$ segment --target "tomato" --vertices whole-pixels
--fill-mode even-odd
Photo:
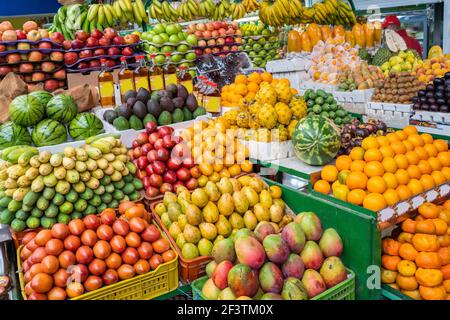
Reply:
[[[174,260],[176,257],[176,255],[174,251],[172,250],[168,250],[162,254],[162,259],[163,257],[164,262],[168,262]]]
[[[88,268],[91,273],[91,274],[99,276],[103,274],[106,270],[106,263],[102,260],[96,258],[89,264]]]
[[[137,274],[139,274],[139,275],[147,273],[150,269],[150,265],[148,261],[143,259],[140,259],[134,264],[134,268]]]
[[[105,262],[108,268],[116,270],[117,269],[122,265],[122,258],[119,254],[115,253],[111,253],[106,259]]]
[[[66,225],[62,223],[57,223],[52,227],[51,232],[53,238],[60,239],[65,239],[70,233],[69,227]]]
[[[88,277],[84,283],[84,288],[85,286],[86,291],[93,291],[100,288],[103,284],[103,281],[101,277],[91,275],[91,276]]]
[[[134,232],[130,232],[125,238],[125,240],[128,246],[135,248],[139,247],[141,243],[141,239],[139,235],[138,234]]]
[[[69,235],[68,237],[64,239],[64,245],[65,249],[70,251],[75,252],[81,245],[81,243],[80,238],[74,235]]]
[[[71,234],[78,236],[81,235],[86,228],[82,220],[80,219],[74,219],[69,222],[68,226]]]
[[[47,296],[48,300],[65,300],[67,295],[65,290],[59,287],[54,287],[48,292]]]
[[[45,293],[49,291],[53,286],[53,277],[47,274],[43,273],[38,273],[32,278],[31,283],[31,288],[37,293]]]
[[[80,283],[75,282],[71,282],[67,287],[66,290],[67,296],[70,298],[74,298],[84,293],[84,288],[82,284]]]
[[[111,248],[110,244],[106,241],[102,240],[99,240],[95,245],[93,249],[94,256],[100,259],[104,259],[108,257],[109,256],[111,252]]]
[[[70,251],[66,250],[61,253],[58,258],[60,267],[65,269],[72,265],[74,265],[76,262],[76,258],[74,253]]]
[[[52,239],[52,235],[50,230],[41,230],[36,236],[34,239],[35,243],[39,246],[45,246],[48,241]]]
[[[112,227],[114,232],[118,235],[122,236],[126,236],[129,232],[130,228],[129,229],[129,224],[125,221],[121,219],[119,219],[114,222]]]
[[[81,236],[81,242],[86,246],[93,247],[97,241],[97,235],[95,231],[88,229],[84,231]]]
[[[169,241],[164,238],[161,238],[152,243],[152,244],[154,251],[158,253],[162,253],[170,249]]]
[[[64,250],[64,245],[62,241],[58,239],[52,239],[48,241],[45,246],[45,251],[48,253],[46,254],[57,256]]]
[[[59,268],[59,262],[57,257],[49,255],[44,258],[41,263],[44,273],[49,274],[54,274]]]
[[[127,264],[123,264],[117,271],[118,274],[120,279],[123,280],[129,279],[135,276],[135,270],[133,266]]]
[[[164,262],[162,258],[159,254],[155,254],[150,258],[149,263],[150,265],[152,270],[154,270],[159,267],[159,265],[163,263]]]
[[[110,244],[112,251],[118,253],[122,253],[126,248],[126,242],[124,238],[120,235],[116,235],[110,240]]]

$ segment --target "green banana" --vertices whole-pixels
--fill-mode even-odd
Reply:
[[[87,15],[87,12],[83,12],[76,20],[74,26],[76,30],[77,30],[81,29],[85,20],[88,20],[86,19]]]
[[[89,25],[90,23],[88,18],[87,20],[87,15],[82,25],[82,30],[86,32],[86,33],[90,33],[89,30]]]

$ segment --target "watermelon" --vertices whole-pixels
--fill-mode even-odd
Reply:
[[[69,132],[71,136],[74,140],[82,140],[100,134],[103,130],[103,124],[100,119],[97,118],[94,114],[90,113],[81,113],[76,116],[69,124]]]
[[[44,105],[41,104],[41,100],[33,96],[29,95],[22,95],[17,97],[10,103],[9,108],[9,112],[11,120],[15,123],[21,126],[25,127],[32,126],[36,124],[44,117],[45,109]]]
[[[12,122],[7,122],[0,127],[0,149],[2,149],[16,145],[31,145],[32,141],[31,136],[26,128]]]
[[[77,106],[74,99],[70,95],[61,94],[56,96],[55,96],[50,100],[46,106],[46,113],[48,118],[65,123],[69,123],[73,119],[74,119],[77,114]]]
[[[332,161],[336,155],[340,148],[340,135],[339,130],[335,124],[327,118],[315,115],[304,118],[299,121],[294,130],[292,137],[292,142],[295,154],[301,160],[310,165],[323,165]]]
[[[53,96],[52,94],[46,91],[35,91],[30,93],[29,92],[29,96],[32,96],[40,100],[41,104],[45,107],[52,98]]]
[[[67,140],[67,135],[65,126],[57,121],[49,119],[45,119],[37,124],[34,128],[31,136],[34,143],[37,147],[54,145],[66,142]]]

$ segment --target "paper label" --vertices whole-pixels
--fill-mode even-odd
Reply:
[[[221,97],[205,96],[203,98],[204,102],[204,106],[207,112],[211,112],[213,113],[220,112],[221,101]]]
[[[111,81],[107,81],[109,82],[99,82],[99,88],[100,96],[104,98],[105,97],[114,97],[114,83]]]
[[[134,90],[134,83],[132,79],[122,79],[124,80],[120,80],[120,90],[121,94],[123,94],[130,90]]]
[[[187,80],[185,81],[181,81],[181,85],[183,85],[187,90],[190,95],[193,91],[193,84],[192,80]]]
[[[135,90],[137,91],[141,88],[143,88],[147,90],[149,90],[149,85],[148,78],[146,77],[135,77]]]
[[[165,89],[164,88],[164,83],[163,76],[161,75],[157,75],[153,76],[150,76],[150,83],[151,91],[156,91]]]
[[[171,84],[175,84],[176,86],[177,82],[177,78],[176,74],[165,74],[164,77],[165,83],[165,87],[169,86]]]

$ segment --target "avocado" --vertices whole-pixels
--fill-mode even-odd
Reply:
[[[198,107],[198,103],[196,98],[193,94],[189,94],[186,100],[185,104],[188,109],[192,112],[194,112]]]
[[[130,108],[128,108],[128,106],[124,104],[122,104],[119,108],[118,116],[121,117],[125,117],[123,118],[128,119],[132,114],[132,109]],[[115,121],[117,119],[116,117]],[[114,119],[113,122],[114,124]]]
[[[159,95],[159,91],[153,91],[151,95],[151,100],[154,101],[158,102],[158,104],[161,96]]]
[[[133,114],[139,118],[139,119],[143,119],[147,113],[147,111],[146,104],[141,101],[136,101],[136,102],[133,107]]]
[[[116,129],[120,131],[129,129],[130,128],[128,120],[124,117],[122,116],[120,116],[114,120],[113,123],[113,124]]]
[[[158,118],[158,125],[170,125],[172,122],[172,117],[169,111],[163,111]]]
[[[200,116],[205,115],[206,115],[206,111],[205,108],[201,107],[198,107],[193,113],[193,117],[194,119]]]
[[[172,96],[172,98],[175,97],[177,97],[178,93],[177,85],[173,84],[171,84],[166,87],[166,91],[170,92]]]
[[[136,98],[137,94],[135,90],[127,90],[129,91],[125,92],[124,97],[124,101],[126,101],[130,98]]]
[[[162,97],[160,101],[160,105],[162,108],[162,109],[167,111],[171,113],[175,110],[175,106],[171,99],[167,97]]]
[[[173,123],[183,122],[184,120],[184,114],[182,110],[177,108],[173,113],[172,116]]]
[[[159,117],[162,111],[162,109],[158,101],[151,99],[153,100],[148,101],[147,106],[147,111],[155,117]]]
[[[135,115],[132,115],[129,120],[130,126],[131,129],[138,130],[142,130],[144,128],[143,125],[142,121]]]
[[[186,100],[189,94],[186,88],[182,85],[178,85],[177,87],[178,91],[177,97],[184,98],[182,99]]]
[[[103,115],[103,119],[109,123],[112,124],[114,120],[118,117],[118,114],[113,110],[106,110]]]
[[[141,87],[138,91],[136,97],[137,100],[143,102],[145,104],[146,104],[148,100],[149,100],[151,96],[149,91],[146,89]]]
[[[126,104],[127,108],[132,110],[133,107],[137,100],[137,99],[132,97],[127,100],[125,106]]]
[[[174,103],[175,108],[181,108],[179,109],[183,108],[185,100],[181,97],[177,97],[173,99],[172,100],[173,104]]]
[[[192,112],[186,107],[183,108],[184,120],[187,121],[192,120],[193,118]]]
[[[168,91],[166,90],[160,90],[159,92],[158,90],[158,94],[160,99],[164,97],[167,97],[172,98]]]
[[[143,124],[144,126],[149,122],[157,122],[157,119],[153,115],[149,113],[149,114],[146,115],[143,120]]]

